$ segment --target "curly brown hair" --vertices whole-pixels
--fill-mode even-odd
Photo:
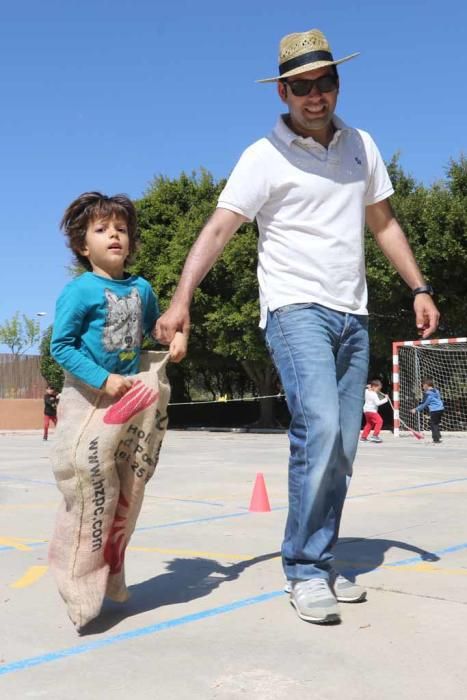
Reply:
[[[70,204],[66,210],[60,223],[60,227],[68,238],[67,243],[74,254],[78,264],[88,270],[93,270],[89,259],[80,253],[85,244],[86,233],[89,225],[94,221],[101,219],[105,221],[113,218],[124,220],[128,228],[129,246],[129,255],[125,263],[129,262],[136,249],[138,239],[136,210],[130,199],[125,194],[118,194],[110,197],[98,192],[87,192],[82,194]]]

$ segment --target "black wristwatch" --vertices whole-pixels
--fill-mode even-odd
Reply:
[[[412,290],[412,293],[414,297],[419,294],[428,294],[432,297],[434,295],[434,291],[432,285],[428,284],[416,288]]]

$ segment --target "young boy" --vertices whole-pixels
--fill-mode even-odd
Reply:
[[[136,211],[131,201],[124,195],[108,197],[97,192],[81,194],[65,211],[61,224],[77,262],[87,270],[65,286],[57,302],[51,345],[51,351],[54,358],[64,369],[81,381],[113,398],[119,398],[132,387],[131,375],[138,372],[143,334],[149,334],[159,314],[157,299],[149,283],[140,277],[130,275],[125,272],[125,265],[135,251],[137,239]],[[179,332],[169,347],[170,360],[178,362],[186,355],[187,339]]]
[[[361,441],[368,441],[377,443],[381,443],[382,439],[379,435],[384,422],[378,412],[378,407],[388,401],[388,396],[384,394],[382,399],[379,395],[382,388],[381,380],[375,379],[366,387],[365,394],[365,401],[363,411],[365,416],[366,422],[361,435]],[[369,438],[369,434],[373,428],[373,436]]]
[[[137,239],[136,211],[131,201],[123,194],[109,197],[94,191],[81,194],[67,209],[60,224],[77,261],[86,271],[67,284],[57,302],[51,344],[51,354],[65,370],[65,382],[60,403],[60,428],[56,438],[52,458],[57,484],[64,496],[49,550],[49,560],[61,594],[67,604],[69,616],[79,629],[99,613],[104,595],[121,602],[127,599],[123,565],[124,550],[135,524],[146,482],[154,471],[158,453],[154,447],[157,434],[162,438],[167,418],[168,385],[159,382],[155,391],[139,379],[133,384],[132,375],[140,373],[140,358],[143,335],[150,333],[159,314],[158,301],[149,283],[124,271],[136,247]],[[186,355],[187,338],[179,332],[169,346],[169,359],[178,362]],[[133,415],[150,415],[150,426],[141,431]],[[160,400],[164,390],[166,398],[165,404]]]
[[[422,381],[422,386],[424,393],[421,403],[415,408],[411,410],[412,414],[428,409],[430,416],[430,426],[432,434],[433,443],[436,444],[442,443],[440,429],[440,424],[442,416],[444,412],[444,405],[439,390],[434,387],[433,380],[430,378],[424,378]]]
[[[48,386],[44,395],[44,417],[43,438],[44,442],[48,440],[48,432],[51,421],[56,427],[57,423],[57,410],[58,398],[56,392],[52,387]]]

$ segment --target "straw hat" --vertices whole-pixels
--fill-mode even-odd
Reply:
[[[339,64],[358,56],[359,52],[350,55],[338,60],[334,60],[328,41],[322,32],[316,28],[305,32],[289,34],[281,39],[279,50],[279,76],[260,80],[255,82],[273,82],[280,79],[296,75],[306,71],[313,70],[327,66]]]

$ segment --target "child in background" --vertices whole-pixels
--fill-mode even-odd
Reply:
[[[48,440],[48,432],[51,421],[56,427],[57,423],[57,411],[58,397],[56,392],[52,387],[48,386],[44,395],[44,417],[43,438],[44,442]]]
[[[388,401],[388,396],[384,395],[380,398],[382,383],[379,379],[375,379],[366,387],[365,394],[365,401],[363,410],[366,421],[365,425],[361,434],[361,441],[368,441],[377,443],[381,443],[382,439],[379,435],[384,422],[378,412],[378,407]],[[373,430],[373,436],[369,437],[371,430]]]
[[[444,405],[439,390],[434,387],[433,380],[430,378],[424,378],[422,381],[422,386],[424,393],[422,401],[417,407],[411,410],[412,414],[428,409],[430,416],[430,426],[432,434],[433,443],[438,444],[442,442],[440,430],[440,424],[444,410]]]

